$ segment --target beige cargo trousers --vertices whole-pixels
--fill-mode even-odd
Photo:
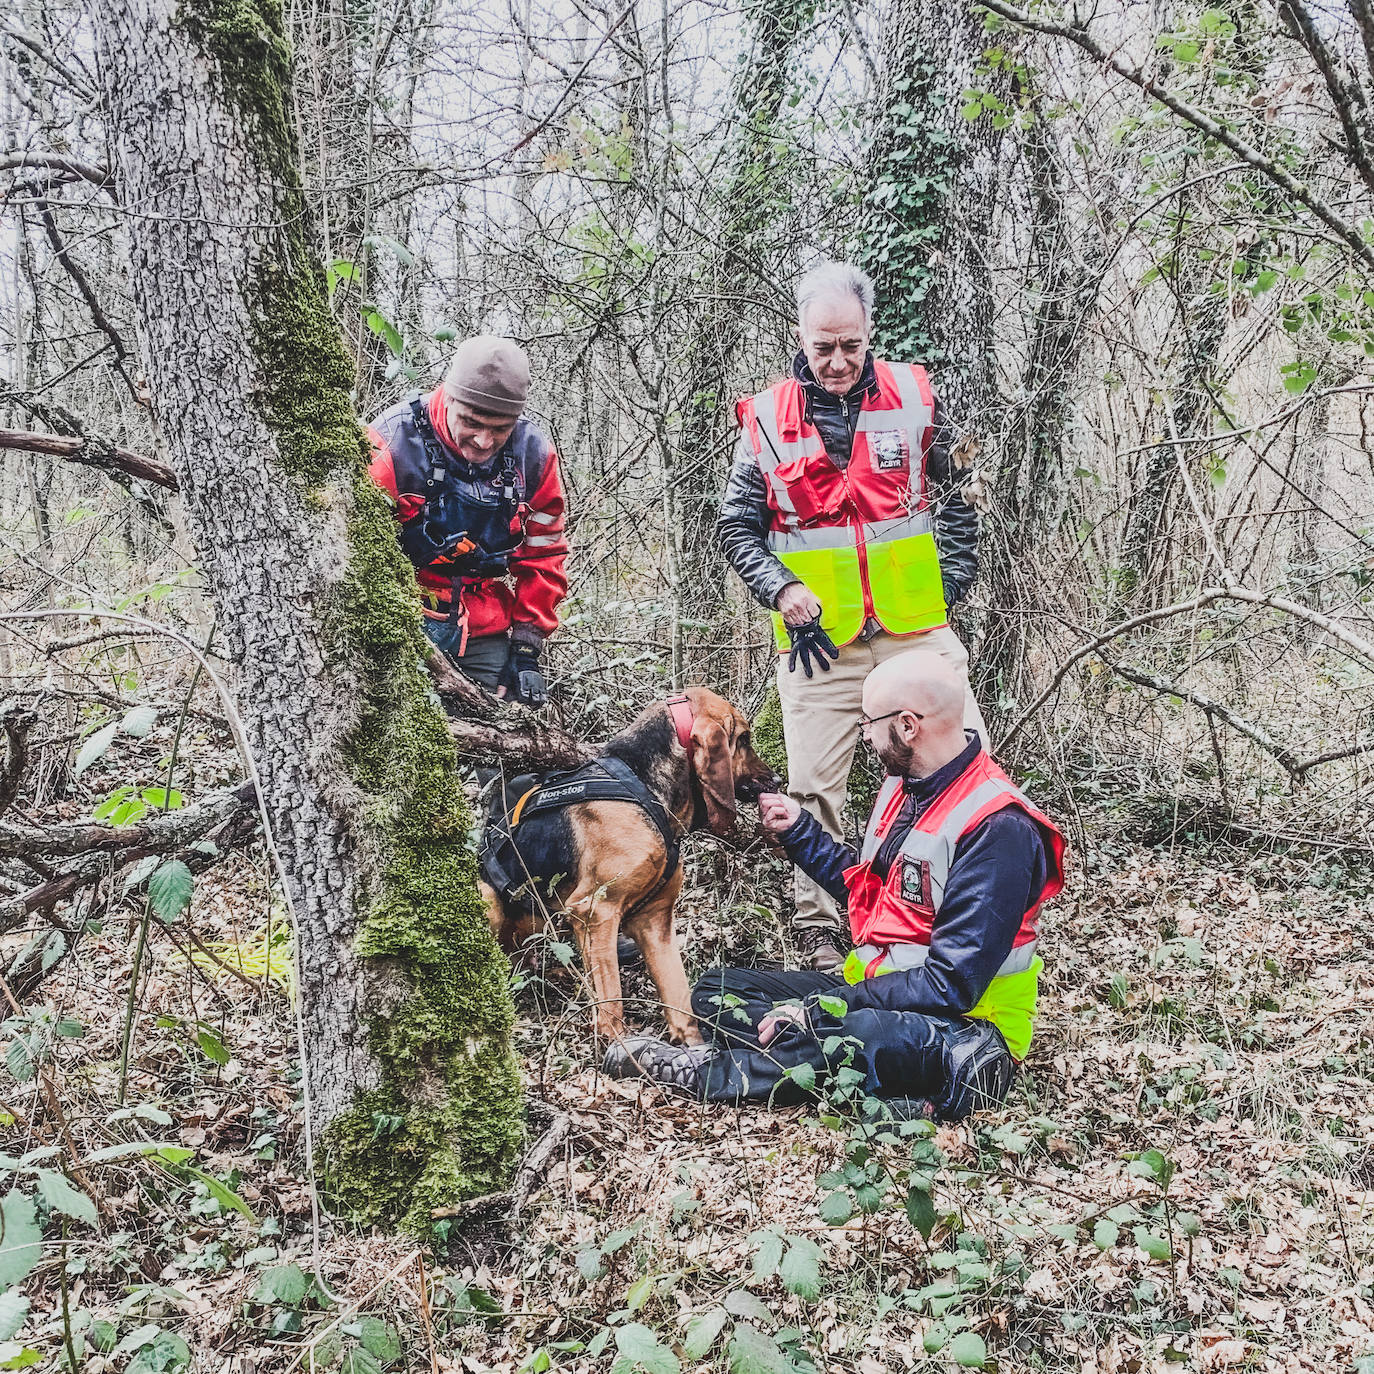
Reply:
[[[966,684],[965,727],[977,731],[985,745],[989,743],[985,723],[968,682],[968,653],[953,629],[944,627],[901,637],[884,632],[843,645],[828,672],[817,671],[809,680],[800,665],[793,673],[788,671],[786,654],[780,657],[777,672],[791,797],[813,813],[830,836],[842,840],[840,816],[846,800],[848,780],[860,731],[863,683],[869,672],[882,662],[905,652],[938,654],[960,673]],[[794,872],[795,915],[792,928],[845,926],[832,898],[797,868]]]

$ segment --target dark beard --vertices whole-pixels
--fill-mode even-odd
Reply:
[[[913,749],[900,743],[894,738],[889,737],[889,742],[876,752],[888,775],[907,777],[914,758]]]

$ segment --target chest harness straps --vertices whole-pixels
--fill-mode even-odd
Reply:
[[[522,543],[528,506],[524,503],[516,457],[508,445],[502,449],[494,475],[448,454],[434,431],[422,396],[414,396],[409,403],[413,422],[422,442],[429,471],[424,484],[424,504],[417,516],[402,528],[402,545],[413,563],[450,576],[450,623],[456,626],[465,622],[460,589],[464,580],[500,577],[507,573],[510,553]]]
[[[682,836],[666,808],[627,764],[615,757],[604,757],[577,769],[553,774],[525,791],[506,818],[493,817],[486,829],[478,862],[483,878],[511,908],[531,910],[529,869],[519,849],[518,831],[522,824],[538,815],[590,801],[627,801],[640,807],[657,829],[665,845],[665,866],[662,878],[631,911],[624,913],[628,917],[659,893],[678,866]]]

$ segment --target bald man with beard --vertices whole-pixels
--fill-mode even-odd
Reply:
[[[888,771],[859,849],[830,838],[816,818],[781,792],[760,798],[764,826],[778,836],[790,859],[847,909],[853,946],[841,976],[824,972],[726,968],[709,971],[693,989],[693,1011],[713,1039],[709,1046],[679,1047],[648,1037],[630,1037],[610,1047],[604,1068],[615,1077],[643,1075],[700,1100],[792,1104],[819,1093],[840,1067],[859,1071],[865,1094],[900,1102],[901,1113],[955,1121],[1004,1099],[1031,1037],[1041,961],[1036,952],[1039,908],[1063,887],[1064,836],[989,757],[975,731],[964,729],[966,686],[961,673],[929,654],[905,653],[878,665],[864,681],[861,731]]]

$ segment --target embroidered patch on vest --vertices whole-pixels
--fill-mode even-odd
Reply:
[[[868,435],[875,471],[897,470],[908,466],[910,454],[907,432],[901,429],[873,431]]]
[[[904,856],[900,878],[900,895],[903,901],[927,908],[932,906],[930,866],[927,861]]]

